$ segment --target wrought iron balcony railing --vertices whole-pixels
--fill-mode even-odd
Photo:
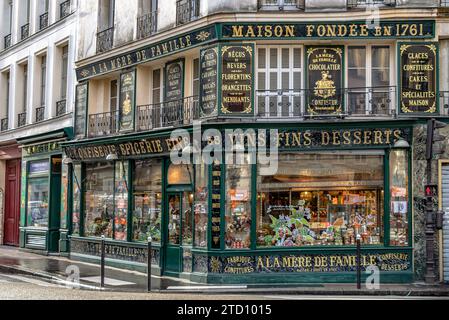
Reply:
[[[56,103],[56,116],[58,117],[63,115],[66,114],[67,111],[66,106],[66,100],[62,100],[57,102]]]
[[[118,129],[117,124],[119,123],[118,118],[119,114],[116,110],[112,112],[109,112],[97,114],[89,115],[88,124],[88,137],[94,137],[105,136],[117,133]]]
[[[153,12],[146,14],[143,15],[137,18],[137,39],[141,39],[149,37],[157,31],[157,11],[153,11]]]
[[[12,37],[10,33],[8,36],[7,34],[4,38],[4,48],[6,49],[10,47],[11,47],[12,43]]]
[[[3,118],[5,119],[1,119],[1,132],[7,131],[9,128],[9,119],[7,118]]]
[[[379,5],[392,6],[396,6],[396,0],[347,0],[347,6],[348,8],[352,8],[369,5]]]
[[[21,113],[19,114],[18,115],[18,126],[19,128],[25,126],[27,122],[27,113]]]
[[[45,29],[49,25],[48,12],[44,13],[45,14],[40,15],[39,22],[39,30]]]
[[[345,101],[346,107],[341,113],[342,116],[375,116],[386,117],[396,115],[394,102],[396,95],[396,87],[374,87],[372,88],[353,88],[337,90],[336,96],[341,102]],[[278,90],[256,91],[257,103],[256,116],[260,118],[293,118],[309,116],[305,106],[308,100],[315,96],[314,90],[290,90]]]
[[[305,0],[258,0],[258,6],[259,10],[280,10],[278,11],[287,10],[299,10],[297,9],[304,10],[305,8]]]
[[[111,28],[101,31],[97,33],[97,53],[102,53],[110,50],[113,48],[114,28],[115,27],[111,27]]]
[[[136,127],[137,131],[146,131],[161,128],[193,124],[193,120],[199,119],[199,101],[198,96],[192,96],[183,99],[165,102],[157,104],[138,106]]]
[[[29,37],[30,33],[30,24],[28,23],[24,25],[21,28],[21,40],[23,40]]]
[[[68,0],[60,4],[60,19],[62,19],[66,17],[71,14],[71,0]]]
[[[176,5],[176,21],[177,25],[184,24],[189,22],[195,19],[199,16],[199,0],[177,0]]]
[[[36,123],[41,122],[45,120],[45,107],[38,107],[40,108],[36,108],[36,116],[35,114],[36,118],[35,121]]]

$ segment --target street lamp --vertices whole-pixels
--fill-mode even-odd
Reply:
[[[410,146],[410,145],[407,141],[402,138],[401,138],[395,142],[393,147],[398,149],[403,148],[403,149],[411,147]]]

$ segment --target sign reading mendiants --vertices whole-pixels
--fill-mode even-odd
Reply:
[[[221,113],[226,114],[250,114],[253,110],[252,102],[253,80],[252,68],[253,52],[253,48],[250,44],[243,46],[221,46],[222,68],[221,78],[222,76],[221,94],[222,98]]]
[[[400,86],[401,112],[405,114],[422,113],[437,113],[437,87],[438,43],[408,44],[404,43],[400,45],[400,66],[401,70],[400,77]]]

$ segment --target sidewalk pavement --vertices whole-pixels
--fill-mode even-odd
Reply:
[[[89,290],[104,290],[138,292],[147,292],[147,275],[143,273],[108,267],[105,268],[105,289],[100,289],[100,266],[98,265],[70,260],[66,258],[57,256],[45,256],[22,251],[16,248],[0,246],[0,273],[16,273],[29,275],[42,278],[48,281],[67,286],[72,281],[69,275],[74,266],[79,267],[80,281],[79,288]],[[274,295],[278,294],[311,295],[341,295],[359,296],[363,295],[380,296],[449,296],[449,284],[428,285],[423,283],[403,284],[382,284],[379,290],[357,289],[355,284],[281,284],[227,285],[211,285],[188,282],[189,281],[173,278],[152,276],[152,291],[167,293],[178,293],[237,294],[265,294]]]

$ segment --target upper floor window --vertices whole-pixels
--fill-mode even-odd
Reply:
[[[177,25],[187,23],[195,19],[199,16],[199,12],[200,0],[177,0],[176,5],[176,19]]]
[[[261,10],[290,10],[305,9],[305,0],[258,0],[258,8]]]
[[[68,45],[66,45],[61,48],[61,52],[62,56],[61,55],[62,60],[60,61],[62,61],[61,68],[62,66],[61,73],[61,85],[60,90],[61,88],[60,94],[61,100],[65,100],[66,99],[67,91],[67,81],[68,65],[68,61],[69,49]]]
[[[391,51],[389,46],[348,46],[348,66],[347,71],[348,75],[347,79],[348,95],[348,113],[355,115],[375,114],[388,115],[393,109],[393,103],[394,89],[392,81],[393,77],[391,73]]]
[[[193,78],[192,77],[193,91],[193,96],[199,96],[200,88],[200,67],[199,58],[197,58],[193,60],[193,70],[192,74]]]
[[[41,30],[49,26],[49,17],[48,13],[49,11],[49,0],[41,0],[38,2],[39,8],[39,30]]]
[[[101,53],[112,49],[113,45],[114,28],[115,10],[115,0],[99,0],[99,7],[98,28],[99,32],[97,34],[97,53]]]
[[[41,107],[45,107],[46,103],[46,83],[47,63],[47,56],[45,55],[44,54],[41,58],[41,81],[40,100],[40,105]]]
[[[1,98],[0,102],[3,107],[0,108],[1,127],[1,131],[7,131],[9,128],[9,107],[10,103],[9,102],[10,80],[10,75],[9,71],[7,71],[1,74],[1,84],[5,83],[5,85],[1,85],[0,90],[1,88],[1,90],[0,94]]]
[[[157,11],[158,9],[157,0],[139,0],[139,11],[140,15],[137,20],[137,38],[140,39],[147,37],[151,35],[157,31]]]

